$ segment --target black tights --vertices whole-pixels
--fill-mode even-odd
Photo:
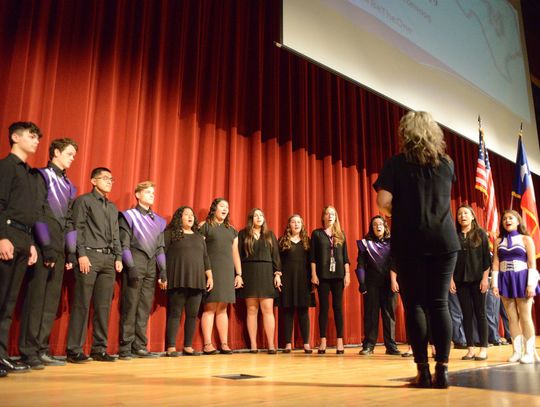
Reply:
[[[176,338],[183,310],[185,305],[185,312],[186,316],[184,326],[184,347],[191,347],[195,330],[196,320],[202,297],[202,290],[186,288],[177,288],[168,291],[168,308],[166,334],[166,344],[167,348],[171,348],[176,347]]]
[[[309,344],[309,336],[310,324],[308,312],[308,307],[283,307],[284,315],[284,331],[285,339],[286,343],[291,343],[292,339],[293,328],[294,320],[294,316],[295,310],[297,310],[300,329],[302,337],[304,344]]]
[[[343,279],[320,279],[318,289],[318,293],[320,306],[319,315],[319,323],[320,337],[325,339],[327,330],[329,306],[329,300],[330,292],[332,295],[332,306],[334,314],[334,318],[336,329],[336,334],[337,338],[343,338],[343,313],[342,308],[344,284]]]
[[[453,273],[457,257],[456,252],[435,256],[420,255],[415,258],[396,258],[397,267],[400,283],[401,292],[405,307],[407,327],[407,333],[410,339],[416,363],[428,363],[428,357],[427,351],[429,331],[428,327],[430,326],[436,351],[436,362],[448,363],[452,331],[452,327],[448,304],[448,295],[451,277]]]

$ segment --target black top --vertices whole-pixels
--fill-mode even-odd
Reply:
[[[115,256],[117,261],[121,261],[121,248],[119,236],[118,211],[114,204],[94,189],[92,192],[82,195],[74,201],[73,208],[73,221],[74,227],[77,232],[77,252],[79,257],[87,255],[87,247],[95,249],[110,248]]]
[[[10,239],[16,247],[18,242],[12,240],[17,235],[12,233],[8,224],[8,220],[13,220],[20,224],[31,228],[38,219],[39,215],[39,203],[46,198],[40,194],[37,180],[37,176],[29,166],[14,154],[10,153],[6,158],[0,160],[0,239]]]
[[[167,270],[168,289],[181,288],[190,288],[204,290],[206,289],[206,271],[211,269],[209,256],[208,258],[206,243],[203,236],[198,233],[189,234],[185,234],[178,240],[172,241],[170,237],[170,230],[165,230],[165,243]]]
[[[268,243],[262,235],[259,239],[254,239],[253,252],[250,256],[245,250],[244,243],[247,233],[246,229],[242,229],[238,235],[238,245],[240,257],[242,262],[267,262],[272,263],[273,271],[281,271],[281,264],[277,239],[272,231],[269,231],[272,241],[272,247],[270,251]]]
[[[458,252],[458,256],[453,278],[457,282],[474,282],[481,281],[483,276],[483,272],[491,266],[491,260],[488,237],[485,231],[480,228],[481,242],[477,247],[473,246],[470,237],[470,233],[465,236],[464,234],[460,233],[461,250]]]
[[[329,279],[345,278],[345,271],[344,264],[350,264],[348,256],[346,239],[341,245],[334,245],[334,256],[336,264],[335,272],[330,272],[330,264],[331,250],[330,239],[323,229],[315,229],[311,235],[310,256],[310,262],[316,264],[316,271],[318,278]]]
[[[460,247],[450,209],[451,189],[454,178],[454,166],[451,158],[442,158],[438,167],[420,165],[407,162],[403,153],[389,158],[385,163],[377,180],[373,185],[376,190],[384,189],[392,194],[392,241],[391,252],[393,256],[412,257],[419,254],[428,255],[435,255],[459,251]]]

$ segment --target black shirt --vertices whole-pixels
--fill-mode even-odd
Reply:
[[[323,229],[315,229],[311,235],[310,256],[310,262],[316,264],[316,271],[318,278],[329,279],[345,278],[345,273],[344,264],[350,264],[348,256],[347,245],[346,241],[339,245],[334,245],[333,253],[336,264],[335,272],[330,272],[330,265],[331,249],[330,240]]]
[[[258,239],[254,239],[253,244],[253,254],[248,254],[245,248],[245,244],[244,243],[247,237],[248,233],[246,229],[242,229],[238,235],[238,245],[240,257],[242,262],[265,262],[272,263],[273,271],[281,271],[281,261],[279,253],[278,243],[274,233],[270,230],[269,232],[272,242],[272,247],[270,248],[268,243],[262,234]]]
[[[73,208],[73,220],[74,226],[77,232],[77,252],[79,257],[87,255],[87,247],[98,249],[108,248],[111,249],[117,260],[121,261],[121,248],[119,236],[118,215],[118,210],[114,204],[94,189],[92,192],[82,195],[74,201]]]
[[[460,233],[461,250],[458,252],[458,256],[453,278],[457,282],[478,282],[482,280],[484,271],[491,267],[491,258],[489,248],[489,242],[488,237],[485,231],[480,228],[481,241],[478,246],[472,245],[469,232],[466,237],[464,234]]]
[[[450,209],[451,189],[454,178],[454,166],[451,158],[442,158],[438,167],[423,165],[407,162],[404,154],[399,154],[390,158],[386,161],[374,186],[377,191],[382,189],[392,193],[392,242],[391,251],[392,255],[408,258],[414,257],[419,254],[426,255],[436,255],[458,251],[460,247]]]
[[[40,204],[46,198],[40,195],[37,180],[37,176],[32,169],[15,154],[10,153],[6,158],[0,160],[0,239],[9,239],[15,247],[19,242],[13,240],[18,234],[13,232],[12,227],[8,225],[8,220],[13,220],[20,224],[31,228],[39,218]]]

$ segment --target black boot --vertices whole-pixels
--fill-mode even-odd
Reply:
[[[433,380],[433,387],[437,388],[444,389],[449,387],[448,376],[448,368],[447,364],[439,362],[438,361],[435,367],[435,374]]]
[[[411,382],[411,386],[419,388],[432,388],[432,379],[431,374],[429,368],[429,363],[417,363],[417,375],[413,381]]]

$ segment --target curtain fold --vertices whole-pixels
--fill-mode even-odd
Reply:
[[[45,131],[38,153],[29,162],[36,167],[46,164],[48,144],[56,137],[73,137],[79,144],[79,152],[69,174],[81,193],[90,191],[89,172],[96,166],[110,167],[116,180],[110,197],[122,211],[134,204],[133,189],[137,182],[150,179],[157,183],[155,211],[169,219],[176,208],[187,203],[202,221],[213,198],[223,196],[230,200],[232,223],[239,229],[245,226],[247,213],[255,205],[264,209],[270,228],[279,236],[292,212],[301,213],[310,231],[320,226],[321,208],[330,203],[336,207],[348,241],[352,269],[356,264],[356,241],[366,233],[370,217],[378,213],[372,186],[385,159],[398,151],[396,128],[406,109],[353,84],[273,45],[279,40],[281,5],[278,1],[250,0],[163,0],[159,1],[7,0],[0,3],[0,125],[3,130],[14,120],[33,120]],[[483,210],[477,206],[474,185],[477,145],[445,130],[449,153],[456,163],[457,180],[453,192],[453,209],[466,200],[483,220]],[[362,303],[354,276],[345,294],[345,343],[360,343],[363,335]],[[73,283],[72,272],[66,272],[61,302],[51,338],[52,353],[64,353]],[[498,207],[509,207],[514,164],[492,153],[491,157]],[[155,351],[163,350],[166,312],[166,295],[157,289],[149,325],[149,348]],[[249,344],[245,327],[246,307],[241,301],[230,308],[230,346],[243,349]],[[120,280],[115,287],[109,330],[109,352],[118,348]],[[12,326],[10,351],[16,354],[20,303]],[[397,340],[406,340],[402,305],[398,305]],[[310,310],[312,344],[319,344],[316,310]],[[0,143],[0,154],[8,152],[7,133]],[[332,321],[329,326],[329,344],[334,344],[335,329]],[[202,345],[200,331],[196,331],[195,348]],[[264,347],[264,336],[260,328],[259,345]],[[178,347],[182,346],[183,332],[179,331]]]

